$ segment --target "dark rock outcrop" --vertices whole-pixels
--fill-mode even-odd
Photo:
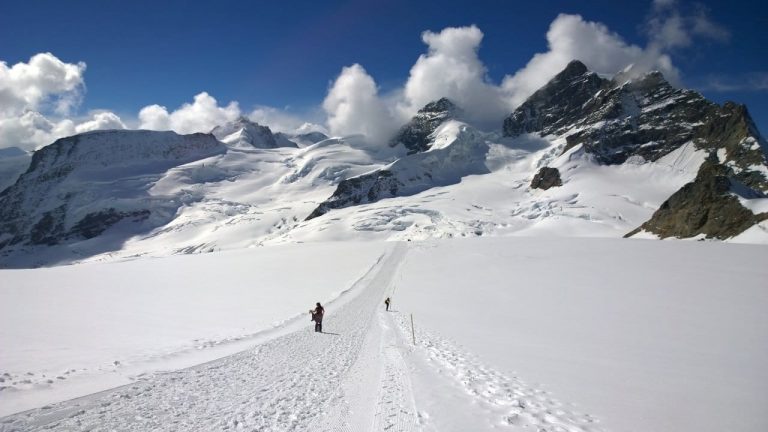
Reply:
[[[739,234],[760,221],[768,219],[768,213],[755,214],[743,206],[734,194],[736,192],[749,198],[762,197],[760,192],[750,190],[731,178],[727,167],[712,160],[707,160],[700,168],[695,180],[685,185],[666,200],[647,222],[624,237],[630,237],[643,230],[657,235],[662,238],[672,237],[687,238],[703,234],[708,238],[726,239]]]
[[[397,196],[398,190],[404,186],[389,170],[379,170],[342,181],[334,192],[332,196],[318,206],[305,220],[310,220],[320,216],[334,209],[338,209],[356,205],[374,202],[385,198],[389,198]]]
[[[531,189],[541,189],[546,190],[555,187],[563,186],[558,168],[542,167],[534,177],[531,183]]]
[[[404,125],[390,141],[389,145],[392,147],[402,145],[408,150],[408,154],[412,154],[428,150],[430,142],[429,136],[445,121],[456,117],[459,110],[449,99],[444,98],[426,104],[406,125]]]

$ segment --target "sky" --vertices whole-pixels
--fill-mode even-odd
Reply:
[[[597,72],[610,75],[631,64],[638,73],[658,68],[675,86],[696,89],[718,104],[730,99],[747,105],[761,132],[768,131],[768,3],[743,1],[713,2],[658,0],[645,2],[575,1],[516,2],[508,1],[409,1],[235,2],[138,1],[126,2],[81,1],[75,2],[46,1],[26,2],[0,0],[0,147],[17,146],[31,151],[59,137],[101,128],[146,128],[181,132],[208,131],[214,126],[243,114],[284,132],[318,130],[334,134],[362,133],[373,139],[382,140],[426,102],[446,95],[475,115],[474,121],[487,129],[500,128],[500,120],[575,57]]]

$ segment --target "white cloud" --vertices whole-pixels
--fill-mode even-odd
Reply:
[[[486,67],[478,57],[478,50],[484,34],[475,25],[467,27],[448,27],[437,33],[426,31],[422,34],[422,40],[428,47],[428,52],[420,56],[412,68],[403,92],[404,99],[400,106],[401,110],[409,117],[426,104],[446,96],[462,108],[472,121],[491,124],[500,123],[503,117],[511,111],[511,106],[503,99],[499,88],[488,80]]]
[[[462,108],[469,120],[482,127],[498,128],[502,119],[561,71],[574,59],[582,61],[591,70],[605,76],[611,76],[625,70],[627,79],[654,70],[660,70],[673,85],[681,84],[680,72],[673,63],[670,52],[675,49],[691,46],[695,38],[702,36],[722,40],[727,37],[727,31],[709,19],[705,10],[700,8],[695,16],[680,15],[675,0],[656,0],[645,24],[650,39],[646,47],[631,44],[599,22],[588,21],[577,15],[561,14],[551,23],[546,35],[549,50],[534,55],[522,69],[505,77],[499,86],[487,77],[487,69],[477,54],[484,35],[476,26],[446,28],[439,32],[426,31],[421,35],[428,51],[418,57],[404,86],[380,97],[375,82],[360,65],[344,68],[322,104],[328,116],[327,123],[332,133],[360,133],[377,136],[378,142],[394,130],[392,123],[402,124],[429,102],[446,96]]]
[[[84,86],[83,75],[87,65],[82,62],[75,64],[65,63],[50,53],[40,53],[31,57],[28,63],[21,62],[9,67],[6,62],[0,61],[0,115],[7,117],[19,115],[28,110],[45,111],[50,107],[60,114],[66,114],[79,103]]]
[[[195,95],[193,103],[186,103],[170,113],[165,106],[154,105],[146,106],[139,111],[140,128],[156,130],[172,130],[182,134],[198,132],[210,132],[214,127],[236,119],[241,113],[238,103],[234,101],[225,106],[219,106],[215,98],[205,92]]]
[[[377,87],[372,77],[358,63],[348,67],[344,67],[331,87],[322,105],[327,115],[327,121],[330,132],[335,135],[364,134],[371,143],[382,143],[387,141],[394,132],[398,125],[391,113],[379,97]]]
[[[38,112],[34,111],[28,111],[19,116],[6,118],[0,118],[0,147],[19,147],[26,150],[32,150],[51,143],[57,139],[62,137],[71,135],[75,133],[75,123],[68,119],[57,122],[53,122]]]
[[[92,119],[78,124],[75,128],[76,132],[79,133],[96,130],[119,129],[125,129],[126,125],[122,121],[118,115],[108,111],[98,112],[93,114]]]
[[[84,75],[87,66],[82,61],[76,64],[63,62],[51,53],[42,53],[32,56],[28,62],[21,62],[10,66],[0,60],[0,147],[16,146],[29,151],[51,143],[59,138],[85,131],[107,128],[124,128],[125,126],[117,115],[107,111],[96,112],[80,123],[67,117],[81,102],[85,86]]]

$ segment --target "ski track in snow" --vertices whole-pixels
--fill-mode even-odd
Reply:
[[[350,298],[334,310],[330,310],[324,322],[325,334],[316,334],[311,326],[275,338],[243,352],[187,369],[143,375],[133,384],[13,415],[0,419],[0,432],[53,430],[65,431],[362,431],[411,432],[434,429],[428,412],[419,411],[411,381],[411,372],[419,370],[411,362],[419,361],[427,365],[430,374],[455,390],[463,390],[472,405],[464,408],[482,417],[477,419],[477,429],[534,430],[538,432],[601,432],[597,418],[571,410],[547,392],[527,385],[516,377],[510,378],[487,366],[448,340],[433,332],[416,327],[417,347],[411,344],[410,324],[405,314],[383,311],[382,299],[394,293],[408,245],[402,243],[395,246],[386,258],[373,265],[349,292]]]
[[[374,417],[374,424],[373,431],[412,431],[419,430],[419,419],[412,393],[408,370],[404,359],[401,353],[402,349],[401,342],[390,324],[392,320],[386,319],[380,312],[379,321],[384,333],[381,342],[381,351],[383,358],[382,373],[376,410]]]
[[[595,416],[575,411],[573,405],[563,403],[554,398],[549,392],[529,385],[516,377],[511,378],[485,364],[452,342],[431,331],[421,328],[417,325],[415,329],[417,353],[429,364],[429,369],[435,371],[443,380],[451,381],[466,392],[472,401],[480,407],[484,415],[483,422],[490,422],[489,428],[508,427],[539,432],[604,432]],[[411,325],[404,314],[395,314],[395,322],[403,338],[411,338]]]
[[[320,413],[328,412],[342,401],[343,384],[362,350],[370,326],[376,316],[376,311],[406,249],[404,245],[397,245],[391,254],[359,281],[353,292],[354,297],[334,311],[330,311],[323,324],[325,334],[315,334],[307,318],[308,327],[231,356],[184,370],[148,375],[133,384],[93,395],[13,415],[0,420],[0,431],[78,430],[99,431],[216,431],[309,431]]]

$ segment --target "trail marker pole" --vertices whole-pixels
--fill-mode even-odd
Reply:
[[[413,320],[413,314],[410,314],[412,330],[412,338],[414,346],[416,345],[415,336],[415,332]]]

